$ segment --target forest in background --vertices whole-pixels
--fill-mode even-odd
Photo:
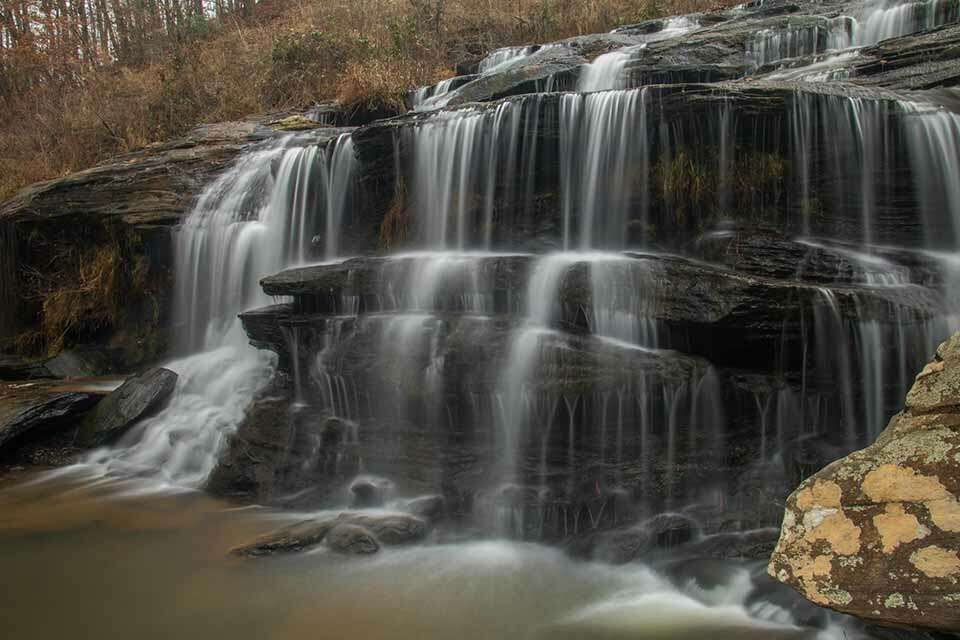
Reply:
[[[554,40],[663,16],[714,8],[716,0],[279,0],[0,0],[0,202],[28,183],[64,175],[113,155],[181,134],[200,123],[234,119],[254,113],[303,106],[333,98],[345,104],[400,111],[405,90],[453,76],[456,63],[477,58],[497,47]]]

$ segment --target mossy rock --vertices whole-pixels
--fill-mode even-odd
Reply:
[[[318,122],[298,115],[294,115],[286,118],[268,123],[268,126],[277,131],[300,131],[316,129],[325,126]]]

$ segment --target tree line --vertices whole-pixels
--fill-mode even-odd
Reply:
[[[170,50],[205,33],[211,20],[235,16],[249,16],[256,0],[0,0],[0,94],[27,90],[36,83],[67,80],[78,81],[86,68],[112,63],[139,65],[156,59]]]

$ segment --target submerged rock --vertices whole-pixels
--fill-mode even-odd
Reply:
[[[905,409],[895,417],[873,445],[838,460],[806,480],[788,499],[780,539],[769,564],[770,575],[795,588],[813,602],[884,625],[903,625],[942,630],[956,630],[960,625],[960,443],[960,333],[941,345],[934,360],[923,369],[907,396]]]
[[[342,553],[360,555],[373,554],[380,550],[380,546],[373,534],[362,526],[350,524],[338,524],[329,531],[326,537],[326,544],[330,549]]]
[[[371,544],[399,545],[422,540],[430,529],[424,520],[408,514],[384,512],[369,513],[345,512],[334,516],[303,521],[262,535],[249,544],[232,549],[231,554],[252,557],[303,551],[324,542],[336,550],[354,553],[372,553],[376,551],[359,551],[371,548]],[[342,529],[332,540],[329,536],[337,529]]]
[[[367,513],[341,515],[341,521],[364,527],[375,535],[377,539],[385,544],[393,545],[410,543],[423,539],[428,532],[428,526],[425,521],[412,515],[396,513]]]
[[[103,400],[92,414],[85,419],[82,431],[82,438],[85,443],[91,445],[98,445],[120,436],[138,421],[155,413],[163,408],[175,388],[178,376],[174,372],[164,368],[155,368],[128,380]]]
[[[299,552],[320,544],[332,528],[337,525],[337,519],[331,519],[308,520],[296,523],[262,535],[249,544],[235,548],[230,552],[234,555],[253,557],[295,552]]]

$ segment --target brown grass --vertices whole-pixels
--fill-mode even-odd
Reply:
[[[352,108],[382,107],[396,111],[406,90],[451,75],[456,64],[501,46],[539,42],[609,29],[617,25],[669,14],[708,9],[725,0],[355,0],[263,0],[251,18],[206,25],[210,33],[186,45],[165,47],[161,58],[135,68],[111,65],[73,70],[27,90],[0,92],[0,201],[28,183],[65,174],[93,164],[109,156],[180,134],[199,123],[231,119],[254,113],[337,98]],[[0,52],[0,67],[31,77],[45,63],[34,54],[13,59],[11,52]]]
[[[91,332],[116,325],[120,313],[119,296],[121,280],[121,261],[115,248],[107,245],[97,245],[88,247],[67,249],[55,258],[56,272],[52,274],[36,274],[29,294],[40,302],[41,311],[39,329],[19,334],[16,341],[20,352],[44,353],[54,355],[63,349],[68,337],[80,332]]]

